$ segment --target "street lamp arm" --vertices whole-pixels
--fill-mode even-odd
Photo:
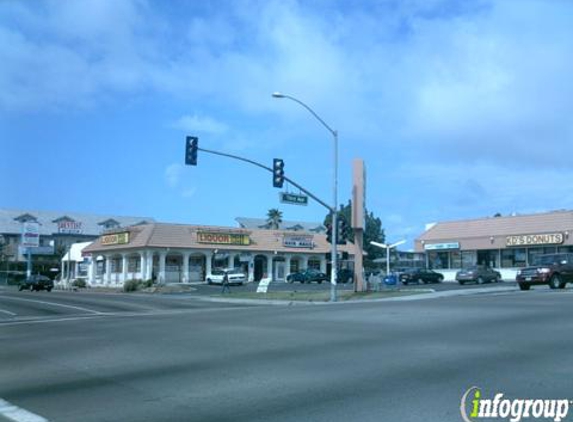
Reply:
[[[309,111],[332,135],[336,137],[337,135],[337,131],[331,128],[315,111],[303,102],[292,96],[276,92],[271,95],[276,98],[287,98],[299,104]]]

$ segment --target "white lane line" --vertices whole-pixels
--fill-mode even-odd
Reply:
[[[0,313],[2,313],[12,316],[16,316],[17,314],[6,310],[0,309]]]
[[[18,407],[0,398],[0,415],[1,415],[10,420],[16,422],[48,422],[48,420],[40,416],[26,410]]]
[[[51,306],[55,306],[60,307],[72,309],[97,315],[101,315],[101,312],[86,308],[58,303],[45,301],[30,299],[18,298],[11,296],[2,296],[1,299],[6,299],[20,301],[35,303]]]

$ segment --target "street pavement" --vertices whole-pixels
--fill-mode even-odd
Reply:
[[[514,291],[406,302],[387,302],[316,306],[258,306],[206,302],[191,294],[172,295],[110,294],[87,292],[19,292],[0,290],[0,400],[51,421],[450,421],[461,421],[460,402],[465,390],[478,385],[489,398],[498,392],[512,398],[573,398],[573,368],[568,360],[573,351],[572,290],[554,291],[541,287],[527,292]]]

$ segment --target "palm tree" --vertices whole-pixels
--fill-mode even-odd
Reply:
[[[280,225],[282,222],[282,212],[278,209],[270,209],[267,214],[267,226],[271,229],[278,229]]]

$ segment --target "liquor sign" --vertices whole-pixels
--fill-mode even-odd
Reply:
[[[69,221],[62,221],[58,222],[58,233],[63,234],[82,234],[83,232],[82,222],[71,221],[67,220]]]
[[[308,196],[304,195],[289,193],[284,192],[280,192],[279,194],[280,202],[289,204],[300,205],[308,205]]]
[[[39,247],[39,237],[40,239],[39,230],[39,223],[34,223],[29,222],[23,224],[22,239],[21,245],[24,247]]]
[[[104,235],[101,238],[101,245],[104,246],[127,244],[129,243],[129,232],[122,232],[124,233],[119,233]]]
[[[314,244],[312,235],[284,235],[283,240],[283,246],[287,247],[298,248],[309,248],[309,249],[313,248]]]
[[[245,234],[230,233],[210,232],[197,232],[197,241],[200,243],[221,244],[232,245],[239,245],[246,246],[250,245],[250,239],[249,235]]]
[[[563,233],[551,233],[547,234],[520,235],[506,236],[506,246],[521,246],[540,245],[559,244],[563,243],[564,239]]]
[[[430,244],[425,244],[424,247],[425,250],[440,250],[455,249],[459,249],[459,242],[449,242],[451,243]]]

